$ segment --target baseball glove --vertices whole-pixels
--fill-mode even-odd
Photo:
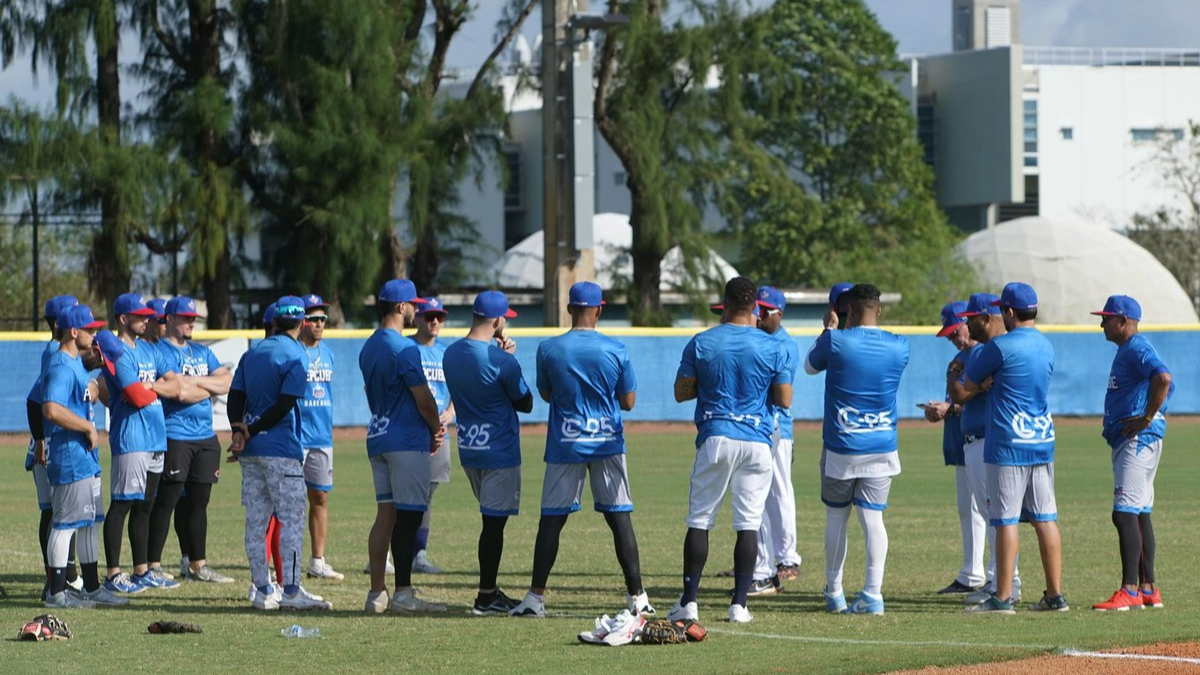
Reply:
[[[654,645],[677,644],[687,643],[687,634],[681,622],[673,622],[666,619],[655,619],[646,623],[641,630],[639,639],[642,644]]]
[[[201,627],[195,624],[172,621],[157,621],[150,624],[146,630],[153,634],[203,633]]]
[[[19,640],[30,641],[63,640],[71,638],[72,634],[65,622],[51,615],[44,614],[36,617],[25,624],[19,631],[17,636]]]

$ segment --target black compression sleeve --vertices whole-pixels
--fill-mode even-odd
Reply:
[[[44,440],[44,432],[42,410],[42,406],[26,399],[27,417],[27,422],[31,436],[36,440]]]
[[[249,426],[249,430],[252,436],[265,429],[270,429],[279,423],[287,414],[292,409],[297,405],[298,397],[280,394],[279,398],[276,403],[266,410],[259,419]]]
[[[228,393],[227,400],[227,415],[231,424],[236,423],[241,423],[244,418],[245,404],[246,400],[244,391],[230,389]]]

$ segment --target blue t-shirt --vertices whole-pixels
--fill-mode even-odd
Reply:
[[[359,356],[359,364],[364,380],[368,405],[372,415],[367,432],[367,454],[372,457],[391,452],[401,451],[428,452],[431,438],[429,429],[416,406],[410,388],[428,385],[422,368],[420,353],[415,342],[392,329],[379,328],[365,342]]]
[[[965,462],[963,437],[961,421],[961,417],[957,415],[947,416],[943,419],[943,447],[944,465],[949,466],[964,466]],[[962,351],[958,351],[952,359],[952,363],[957,362],[962,363],[966,354]]]
[[[976,438],[984,438],[986,431],[986,427],[989,410],[989,399],[988,392],[978,392],[962,406],[961,431],[964,436],[972,436]],[[979,358],[985,343],[977,343],[968,350],[963,358],[963,374],[959,379],[960,383],[964,381],[966,372]]]
[[[451,404],[451,399],[445,376],[443,365],[444,356],[447,346],[442,340],[435,339],[432,345],[417,345],[420,352],[422,367],[430,389],[437,404],[439,414],[445,411]]]
[[[286,334],[273,336],[259,342],[243,356],[241,364],[234,375],[231,389],[244,392],[246,400],[244,422],[249,425],[254,423],[284,395],[302,399],[306,392],[306,371],[301,347],[296,340]],[[242,456],[281,457],[303,461],[303,451],[300,442],[300,413],[297,404],[275,425],[256,434],[247,441]]]
[[[625,452],[622,417],[617,397],[635,391],[637,386],[636,378],[625,347],[621,342],[592,330],[572,330],[560,336],[543,341],[538,347],[536,357],[536,386],[540,393],[549,394],[550,401],[545,460],[549,463],[573,463],[588,462]]]
[[[46,345],[40,357],[39,374],[27,395],[27,400],[41,406],[43,402],[42,392],[44,375],[48,361],[52,355],[58,351],[60,345],[59,341],[51,340]],[[28,472],[33,468],[35,456],[32,438],[27,451],[25,468]]]
[[[516,357],[487,342],[461,338],[446,349],[443,363],[446,380],[456,410],[459,456],[463,468],[492,469],[515,467],[521,464],[518,415],[512,404],[531,395]]]
[[[908,339],[874,327],[855,327],[842,330],[826,331],[819,336],[807,357],[809,365],[819,371],[826,371],[824,402],[823,444],[828,451],[843,454],[871,454],[886,453],[898,450],[897,433],[897,393],[901,377],[910,357]]]
[[[794,339],[784,328],[780,327],[772,336],[781,342],[788,355],[789,360],[793,364],[791,372],[791,383],[794,387],[800,363],[799,349]],[[793,423],[793,415],[790,407],[781,407],[772,405],[771,409],[775,416],[777,424],[780,430],[780,439],[791,440],[794,434]]]
[[[1161,373],[1169,373],[1169,370],[1147,338],[1140,334],[1135,334],[1117,349],[1109,375],[1105,400],[1103,427],[1103,436],[1112,447],[1116,448],[1126,440],[1122,433],[1124,419],[1144,415],[1147,404],[1151,378]],[[1138,434],[1138,447],[1140,448],[1163,438],[1166,428],[1167,401],[1162,406],[1148,428]],[[1168,394],[1168,401],[1175,388],[1175,384],[1172,380]]]
[[[156,346],[138,338],[133,347],[122,341],[123,354],[115,364],[115,376],[101,370],[108,385],[109,395],[110,423],[109,435],[112,454],[117,455],[133,452],[161,452],[167,449],[167,439],[163,405],[160,398],[139,410],[121,393],[130,385],[155,382],[164,372],[165,366],[163,356]]]
[[[780,341],[756,327],[725,323],[708,329],[694,336],[685,347],[676,377],[696,379],[697,394],[694,421],[698,431],[696,444],[699,448],[708,437],[717,436],[738,440],[770,444],[775,425],[774,417],[768,404],[770,385],[792,383],[794,366]]]
[[[1055,430],[1048,402],[1049,385],[1054,368],[1054,352],[1050,341],[1034,327],[1021,327],[988,341],[966,372],[967,379],[978,385],[989,376],[993,377],[985,434],[984,457],[988,464],[1015,466],[1037,465],[1054,462]]]
[[[309,347],[301,343],[305,356],[307,382],[305,398],[300,403],[301,429],[301,442],[304,448],[325,448],[333,446],[333,429],[332,384],[334,372],[334,360],[333,353],[325,343],[321,342],[316,347]]]
[[[185,404],[173,399],[164,399],[163,405],[166,418],[167,437],[172,440],[192,441],[205,440],[214,436],[211,396],[191,404]],[[166,368],[163,372],[173,372],[190,377],[207,377],[223,366],[207,346],[189,341],[182,347],[174,345],[170,340],[164,339],[157,344]]]
[[[100,467],[97,448],[91,448],[86,434],[57,426],[46,420],[47,475],[51,485],[65,485],[99,475]],[[80,359],[59,350],[49,358],[43,377],[44,382],[43,401],[56,403],[89,422],[94,419],[93,402],[88,391],[88,375]]]

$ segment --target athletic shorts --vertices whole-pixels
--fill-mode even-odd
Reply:
[[[823,448],[819,466],[821,478],[821,500],[827,506],[835,508],[844,508],[853,505],[863,509],[882,511],[887,508],[894,468],[894,453],[881,453],[876,462],[878,466],[876,472],[867,456],[853,456],[841,455],[836,458],[849,461],[855,471],[863,473],[862,477],[834,478],[827,475],[827,457],[830,453]]]
[[[422,451],[396,451],[382,454],[370,458],[377,503],[392,502],[397,510],[423,512],[427,511],[429,496],[429,455]]]
[[[987,464],[988,519],[991,526],[1015,525],[1022,521],[1039,522],[1053,522],[1057,520],[1057,510],[1054,486],[1054,468],[1053,463],[1025,466],[1012,466]]]
[[[1154,482],[1161,456],[1162,439],[1138,448],[1138,441],[1135,436],[1112,450],[1112,459],[1114,478],[1114,494],[1113,511],[1138,514],[1152,512],[1155,497]]]
[[[720,436],[710,436],[698,447],[690,480],[688,527],[709,530],[715,526],[717,515],[727,492],[730,494],[733,513],[733,527],[734,531],[759,530],[773,474],[773,457],[771,447],[767,443],[738,440]]]
[[[305,448],[303,466],[305,483],[307,487],[318,491],[327,492],[331,491],[333,487],[333,448],[328,446],[323,448]]]
[[[164,452],[132,452],[113,455],[110,473],[110,498],[114,501],[141,501],[146,499],[147,477],[150,473],[162,473],[164,468]],[[155,497],[150,495],[150,500]]]
[[[450,481],[451,471],[451,444],[450,440],[451,434],[447,433],[437,453],[430,457],[430,480],[434,483],[446,483]]]
[[[605,513],[632,512],[633,508],[624,453],[585,463],[547,463],[542,495],[541,515],[566,515],[580,510],[585,480],[589,476],[595,511]]]
[[[44,511],[52,509],[51,487],[48,476],[46,465],[34,463],[31,469],[34,482],[39,509]]]
[[[515,516],[519,514],[521,478],[521,466],[500,469],[480,469],[463,467],[472,491],[480,505],[480,513],[486,516]]]
[[[104,514],[101,492],[101,476],[94,476],[64,485],[51,486],[51,498],[53,511],[52,528],[62,530],[73,530],[103,522]]]
[[[215,435],[208,439],[197,441],[168,439],[168,450],[166,454],[162,480],[169,482],[189,482],[205,484],[215,484],[219,480],[222,453],[218,438]]]

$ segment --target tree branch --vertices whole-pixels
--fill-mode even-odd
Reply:
[[[177,67],[186,72],[190,72],[189,64],[185,56],[179,49],[173,37],[163,29],[159,19],[159,0],[150,0],[147,13],[151,29],[171,60]]]
[[[541,0],[530,0],[519,14],[516,20],[503,38],[495,47],[478,70],[468,90],[465,98],[469,100],[473,97],[481,82],[495,60],[511,42],[523,24],[526,19]]]

